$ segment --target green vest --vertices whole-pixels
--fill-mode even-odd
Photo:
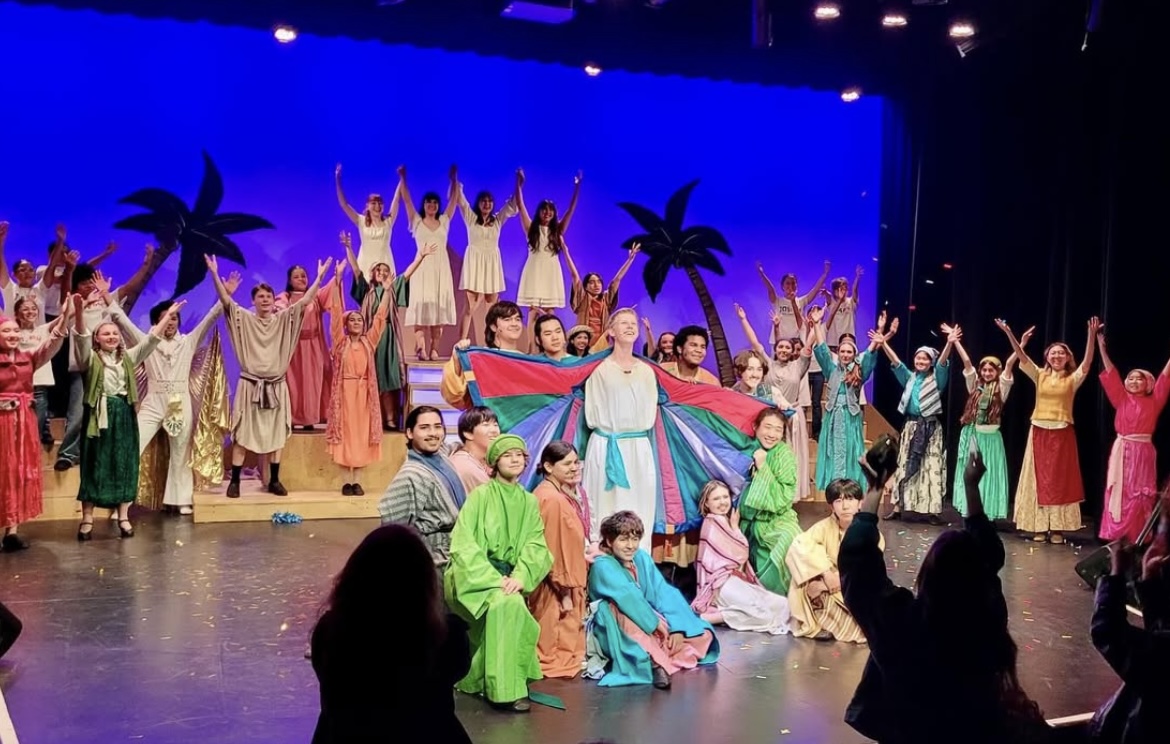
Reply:
[[[99,352],[95,350],[91,353],[90,362],[86,372],[85,405],[89,407],[91,413],[86,433],[86,437],[93,438],[99,437],[100,433],[97,409],[100,399],[103,394],[104,371],[105,367],[101,360],[96,358]],[[127,399],[132,408],[136,406],[138,399],[137,381],[134,367],[127,355],[123,352],[121,362],[126,381],[127,393]]]

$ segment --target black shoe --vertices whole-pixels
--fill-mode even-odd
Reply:
[[[240,484],[234,481],[229,483],[226,493],[227,498],[240,498]]]
[[[361,496],[365,495],[364,489],[362,487],[359,483],[354,483],[352,486],[352,495],[357,496]]]
[[[5,552],[14,552],[29,548],[29,543],[16,533],[12,533],[5,536],[0,544]]]
[[[93,525],[93,521],[83,521],[79,527],[77,538],[79,542],[92,541]]]
[[[346,496],[350,496],[354,495],[353,490],[353,485],[348,483],[343,485],[341,491],[342,495]]]
[[[831,632],[826,630],[822,630],[813,636],[813,640],[823,642],[835,641],[834,637]]]
[[[510,712],[525,713],[529,712],[531,708],[531,704],[528,698],[522,698],[515,701],[504,703],[489,702],[492,707],[497,710]]]
[[[119,520],[119,529],[122,538],[132,538],[135,533],[130,521],[128,519]]]
[[[74,462],[66,458],[58,458],[54,465],[54,470],[58,472],[66,471],[72,468],[75,464]]]
[[[652,666],[652,684],[656,689],[666,690],[671,688],[671,682],[670,677],[664,668],[658,665]]]
[[[269,483],[266,490],[271,494],[278,496],[288,496],[288,491],[279,480],[274,480]]]

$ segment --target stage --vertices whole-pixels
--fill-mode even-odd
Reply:
[[[303,651],[332,576],[376,520],[333,520],[300,524],[193,524],[191,520],[145,514],[137,519],[137,537],[120,541],[115,526],[99,519],[92,543],[77,544],[73,522],[38,522],[21,531],[33,542],[28,552],[0,554],[1,598],[25,623],[25,633],[0,664],[0,684],[22,743],[139,741],[160,744],[188,744],[193,741],[287,744],[310,740],[318,707],[316,679]],[[495,713],[479,700],[460,695],[456,707],[474,742],[486,744],[539,741],[545,744],[571,744],[603,737],[617,744],[693,741],[700,730],[704,742],[844,744],[863,741],[841,719],[868,654],[863,647],[719,630],[723,653],[717,666],[679,675],[669,693],[646,688],[601,689],[590,681],[542,681],[533,687],[563,698],[567,712],[538,707],[528,716]],[[1072,572],[1078,551],[1072,546],[1034,546],[1005,533],[1008,558],[1003,574],[1024,685],[1050,718],[1091,711],[1115,690],[1116,678],[1092,648],[1087,633],[1093,598]],[[940,528],[887,522],[882,525],[895,580],[909,585],[922,555]],[[806,527],[824,505],[800,505]]]

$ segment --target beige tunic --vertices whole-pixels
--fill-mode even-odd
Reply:
[[[263,319],[232,301],[227,307],[227,328],[240,368],[241,376],[237,383],[234,400],[232,420],[232,440],[249,451],[259,454],[274,452],[283,447],[291,431],[292,415],[288,388],[285,376],[299,336],[307,301],[312,299],[315,293],[307,293],[286,309]],[[264,392],[262,383],[256,381],[265,379],[271,398],[271,407],[264,407],[259,400]]]

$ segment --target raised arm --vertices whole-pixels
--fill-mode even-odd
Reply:
[[[814,299],[824,286],[831,270],[831,262],[827,260],[824,263],[823,272],[811,289],[802,299],[802,304],[806,305]]]
[[[580,275],[574,261],[572,260],[570,251],[566,241],[562,240],[562,252],[565,257],[566,263],[570,273],[571,283],[571,294],[578,294],[583,293],[583,288]]]
[[[937,360],[936,366],[941,365],[945,366],[949,358],[955,343],[961,340],[962,336],[961,328],[957,325],[953,325],[950,332],[947,335],[947,340]]]
[[[46,332],[45,338],[41,344],[30,353],[33,369],[38,368],[49,361],[59,351],[65,340],[69,335],[69,328],[72,321],[73,303],[67,299],[62,306],[62,313],[54,320],[42,326]]]
[[[351,221],[356,224],[360,224],[361,216],[348,202],[344,194],[341,180],[342,166],[339,162],[335,168],[335,179],[336,195],[340,206]]]
[[[317,267],[317,274],[315,280],[307,289],[305,293],[292,307],[304,306],[315,300],[320,289],[323,278],[325,277],[334,261],[332,258],[327,258],[323,261],[318,260]]]
[[[396,221],[400,205],[402,199],[401,186],[396,184],[386,215],[387,221],[392,224]]]
[[[359,265],[352,249],[352,239],[350,233],[342,230],[339,234],[339,239],[341,244],[344,248],[347,262],[353,272],[355,279],[361,275]]]
[[[220,276],[218,272],[218,264],[215,256],[205,254],[204,259],[211,277],[218,297],[225,310],[229,309],[233,302],[231,293],[227,291],[224,280]]]
[[[116,241],[109,241],[103,250],[99,253],[86,261],[91,267],[96,268],[108,259],[116,252],[117,246]],[[50,268],[53,268],[53,261],[51,256],[50,263]]]
[[[518,168],[516,172],[516,178],[514,196],[515,201],[521,220],[522,227],[526,235],[530,228],[532,220],[524,201],[522,188],[525,181],[525,176],[523,168]]]
[[[560,222],[560,228],[562,237],[566,234],[570,223],[575,213],[578,204],[583,176],[583,172],[579,170],[574,178],[574,190],[569,204]]]
[[[461,185],[458,180],[458,173],[457,166],[453,164],[450,168],[449,173],[450,185],[447,205],[445,211],[448,220],[452,219],[463,200]]]
[[[1014,354],[1019,358],[1021,366],[1026,372],[1036,370],[1036,365],[1027,354],[1020,342],[1007,324],[1003,319],[996,319],[995,323],[1006,335],[1012,347]]]
[[[1091,371],[1095,356],[1097,334],[1105,327],[1097,316],[1093,316],[1088,322],[1087,327],[1087,335],[1085,356],[1079,368],[1082,377],[1087,377]]]
[[[974,370],[974,366],[964,346],[961,344],[961,338],[954,340],[954,347],[960,358],[965,372],[969,372]],[[944,323],[941,326],[941,331],[949,337],[951,332],[954,327]]]
[[[628,272],[632,265],[636,257],[640,252],[640,243],[632,243],[626,260],[615,275],[609,286],[609,291],[612,293],[618,291],[621,281]]]
[[[382,299],[376,310],[365,335],[366,340],[374,347],[378,344],[386,328],[388,315],[391,311],[391,299],[393,295],[393,278],[388,276],[383,281],[383,290]],[[344,317],[345,313],[340,313]]]
[[[747,338],[752,349],[763,355],[767,358],[770,356],[756,334],[749,321],[743,308],[739,304],[734,304],[735,311],[741,323],[741,326]]]
[[[769,304],[775,306],[778,300],[778,295],[774,285],[768,277],[761,262],[757,262],[756,265],[758,273],[766,288]]]
[[[397,189],[407,214],[410,225],[413,227],[415,220],[419,215],[412,201],[408,186],[406,180],[406,170],[405,166],[400,165],[397,169],[399,180]]]
[[[859,286],[861,278],[864,272],[862,265],[856,266],[854,279],[851,290],[851,296],[855,306],[859,301]]]
[[[1105,335],[1103,332],[1098,332],[1096,336],[1097,347],[1099,351],[1105,372],[1110,372],[1114,370],[1114,365],[1107,351]]]
[[[72,351],[80,372],[88,369],[92,352],[92,337],[84,322],[84,300],[79,294],[75,294],[70,297],[73,308],[72,314],[73,324],[73,338]]]
[[[431,243],[426,245],[416,253],[415,257],[411,264],[403,271],[401,275],[403,279],[409,281],[411,277],[417,270],[425,258],[429,256],[434,255],[439,251],[439,245]]]
[[[346,318],[343,285],[343,276],[346,266],[346,262],[338,261],[334,267],[335,273],[332,289],[331,305],[329,309],[330,321],[330,333],[334,346],[343,342],[346,334]]]
[[[149,276],[156,248],[151,244],[146,244],[143,262],[134,275],[125,283],[119,287],[113,293],[115,301],[119,303],[128,296],[136,298],[140,295]]]

